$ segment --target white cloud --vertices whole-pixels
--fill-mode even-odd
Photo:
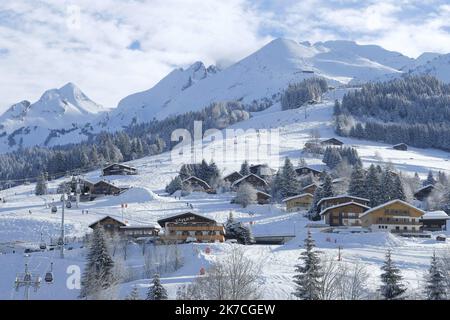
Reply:
[[[115,107],[120,99],[131,93],[149,88],[175,67],[186,66],[198,60],[211,64],[219,62],[225,64],[239,59],[259,48],[273,37],[284,36],[298,40],[321,41],[333,39],[349,39],[364,43],[372,43],[413,56],[425,51],[450,52],[450,7],[445,0],[416,1],[412,0],[393,1],[311,0],[267,0],[263,1],[247,0],[104,0],[100,1],[82,0],[63,1],[45,0],[0,1],[0,102],[0,110],[22,99],[36,100],[47,89],[60,86],[70,81],[77,83],[92,99],[109,107]],[[139,50],[129,50],[130,44],[139,42]]]

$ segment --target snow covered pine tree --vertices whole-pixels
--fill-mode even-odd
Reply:
[[[396,267],[391,258],[391,252],[389,249],[386,254],[386,259],[382,268],[383,273],[381,274],[381,278],[382,284],[379,290],[382,296],[387,300],[399,300],[403,298],[401,297],[406,290],[404,286],[401,282],[403,277],[400,274],[400,270]]]
[[[445,278],[442,271],[435,253],[435,251],[431,259],[431,263],[429,271],[426,276],[426,280],[427,284],[425,288],[425,293],[428,300],[446,300],[447,298],[445,282]]]
[[[167,292],[163,285],[161,283],[159,274],[155,274],[153,279],[152,282],[152,286],[150,286],[148,292],[147,296],[147,300],[167,300],[168,298]]]
[[[303,300],[317,300],[320,298],[321,284],[321,263],[317,251],[314,251],[315,243],[311,235],[311,233],[308,229],[308,235],[304,242],[305,251],[302,252],[300,258],[303,263],[296,266],[294,280],[296,287],[294,294],[297,297]]]

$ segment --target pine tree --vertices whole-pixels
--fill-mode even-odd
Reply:
[[[364,198],[366,196],[365,183],[365,173],[363,168],[359,166],[355,166],[352,172],[349,185],[348,193],[353,196],[360,197]]]
[[[393,196],[395,187],[394,185],[393,176],[392,172],[388,169],[387,169],[383,171],[381,181],[381,185],[382,187],[381,191],[380,196],[381,203],[385,203],[390,201],[394,199]]]
[[[126,300],[141,300],[137,286],[133,286],[133,288],[129,295],[124,299]]]
[[[247,160],[241,165],[240,174],[243,176],[249,175],[251,173],[250,170],[249,165]]]
[[[296,285],[296,289],[294,293],[295,296],[303,300],[318,300],[320,296],[321,278],[321,265],[319,256],[317,251],[314,250],[315,246],[315,243],[311,236],[311,232],[308,229],[308,235],[304,242],[305,251],[302,252],[300,258],[303,263],[296,265],[295,272],[294,281]]]
[[[377,206],[382,203],[381,202],[381,198],[380,194],[381,190],[380,180],[378,172],[375,166],[372,164],[369,168],[366,177],[364,185],[366,194],[366,196],[370,201],[370,205],[373,207]]]
[[[322,198],[333,197],[334,195],[332,178],[331,177],[326,171],[323,176],[323,180],[324,180],[322,187],[322,191],[321,194]]]
[[[148,292],[147,296],[147,300],[167,300],[168,298],[166,289],[164,287],[161,283],[160,279],[159,274],[155,274],[153,279],[152,282],[152,286],[150,286]]]
[[[45,195],[48,193],[47,178],[46,174],[44,173],[42,173],[39,178],[36,184],[35,193],[37,196]]]
[[[87,257],[87,263],[82,278],[81,284],[82,286],[80,296],[82,298],[88,297],[100,292],[102,290],[107,289],[114,285],[116,281],[113,270],[114,268],[114,263],[109,253],[104,233],[100,227],[94,229]]]
[[[396,300],[401,299],[401,296],[406,290],[404,286],[401,282],[403,277],[400,275],[400,271],[395,265],[391,258],[391,252],[389,249],[386,254],[386,260],[381,268],[383,272],[381,275],[382,284],[380,288],[380,291],[383,297],[387,300]]]
[[[435,251],[431,259],[431,263],[429,271],[426,278],[426,282],[427,282],[425,290],[426,295],[428,300],[446,300],[447,298],[445,280],[444,276],[437,259]]]
[[[394,199],[398,199],[404,201],[406,200],[406,197],[405,192],[403,186],[403,184],[399,175],[394,175],[392,179],[393,184],[393,188],[391,198]]]
[[[430,185],[434,185],[436,184],[436,180],[434,178],[433,172],[430,170],[428,174],[427,179],[425,180],[423,185],[425,186]]]
[[[323,191],[321,187],[317,187],[314,193],[313,198],[310,209],[309,208],[308,215],[310,220],[316,221],[320,220],[319,210],[318,205],[319,201],[323,198]]]
[[[173,179],[172,179],[170,183],[166,186],[165,191],[171,195],[177,191],[180,190],[182,190],[183,186],[182,180],[181,180],[180,176],[178,176]]]
[[[286,158],[283,166],[281,169],[281,173],[277,182],[279,184],[278,187],[279,193],[282,198],[290,197],[291,196],[297,195],[300,189],[300,185],[296,177],[296,173],[294,167],[291,162],[289,158]]]

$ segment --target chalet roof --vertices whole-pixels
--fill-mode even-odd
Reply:
[[[262,194],[270,198],[273,197],[271,195],[265,192],[257,190],[256,193],[256,194],[260,193],[258,194]]]
[[[268,184],[264,179],[255,174],[251,173],[251,174],[245,176],[235,181],[232,185],[233,186],[234,186],[245,180],[246,180],[250,177],[252,176],[258,179],[264,183],[266,185]]]
[[[366,209],[370,209],[370,207],[368,206],[366,206],[356,202],[346,202],[346,203],[335,205],[327,208],[321,211],[320,214],[321,215],[325,214],[328,211],[333,209],[350,205],[355,205]]]
[[[392,146],[394,147],[403,146],[407,146],[407,144],[405,143],[399,143]]]
[[[96,186],[100,184],[105,184],[115,188],[121,189],[122,188],[110,182],[105,180],[102,180],[97,182],[93,185]]]
[[[111,219],[116,221],[124,227],[128,225],[123,221],[119,219],[112,217],[108,215],[109,216],[104,216],[104,217],[98,220],[97,220],[89,225],[90,228],[93,228],[94,225],[102,221],[107,219]]]
[[[109,165],[108,165],[102,169],[105,170],[113,166],[119,166],[125,168],[131,169],[133,170],[137,170],[136,168],[128,165],[117,163],[113,163]]]
[[[160,227],[154,224],[143,224],[141,225],[128,225],[120,227],[120,229],[125,229],[129,230],[136,229],[142,229],[146,228],[151,229],[160,229]]]
[[[309,169],[311,171],[318,172],[316,173],[321,173],[323,172],[319,170],[314,168],[311,166],[303,166],[295,168],[295,171],[303,169]]]
[[[326,139],[321,141],[322,144],[324,144],[328,142],[336,142],[340,144],[345,144],[342,141],[336,138],[332,137],[333,138]]]
[[[286,202],[297,198],[301,198],[307,196],[313,197],[314,196],[310,193],[304,193],[302,194],[293,196],[283,199],[282,202]]]
[[[216,223],[216,221],[215,220],[200,214],[191,212],[186,212],[179,214],[181,213],[166,216],[166,217],[157,221],[160,226],[164,226],[166,222],[168,222],[179,217],[181,217],[185,215],[192,215],[209,221],[212,222]]]
[[[243,177],[241,173],[237,171],[233,171],[235,172],[232,172],[227,175],[223,178],[224,180],[229,177],[235,174],[237,174],[241,176],[242,177]]]
[[[390,205],[394,203],[398,202],[413,209],[415,209],[421,212],[423,213],[421,214],[425,214],[425,211],[414,206],[402,200],[396,199],[395,199],[388,202],[372,208],[369,210],[363,213],[360,217],[364,216],[370,213],[379,209]]]
[[[182,181],[182,183],[184,183],[190,180],[197,180],[197,181],[202,183],[206,185],[209,188],[211,188],[209,184],[205,181],[195,176],[191,176]]]
[[[420,192],[428,189],[433,189],[437,187],[433,186],[435,185],[429,184],[427,185],[426,185],[416,191],[414,194],[416,194]]]
[[[304,190],[313,186],[319,187],[321,186],[317,183],[313,183],[311,184],[310,184],[302,188],[302,190]]]
[[[345,195],[340,195],[331,197],[327,197],[323,198],[319,201],[317,205],[320,205],[322,202],[330,200],[345,198],[348,198],[362,201],[366,202],[370,202],[370,199],[363,198],[350,195],[344,194]]]
[[[445,211],[430,211],[432,212],[427,212],[423,215],[421,219],[423,220],[427,220],[444,219],[449,220],[450,218]]]

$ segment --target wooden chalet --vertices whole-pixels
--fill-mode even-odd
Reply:
[[[192,212],[189,212],[181,214],[158,220],[158,224],[164,228],[164,235],[160,237],[163,242],[173,242],[180,243],[192,241],[201,242],[224,242],[225,238],[225,230],[223,225],[218,223],[214,220]]]
[[[395,145],[394,144],[393,149],[403,151],[407,151],[408,149],[408,145],[404,143],[400,143]]]
[[[237,180],[242,178],[243,176],[240,172],[236,171],[234,171],[223,178],[224,180],[225,181],[230,183],[231,184],[235,182]]]
[[[328,139],[321,141],[321,145],[324,146],[341,146],[345,144],[341,141],[335,138],[331,138],[329,139]]]
[[[136,168],[127,165],[115,163],[107,166],[102,170],[103,176],[120,175],[134,175],[138,174],[138,172]]]
[[[193,190],[191,191],[200,192],[212,192],[212,188],[211,187],[208,183],[198,177],[192,176],[182,181],[184,187],[189,187]]]
[[[257,197],[257,203],[261,205],[269,204],[270,202],[271,196],[267,193],[261,191],[257,191],[256,193]]]
[[[320,186],[316,183],[312,183],[312,184],[306,186],[302,188],[302,193],[307,193],[314,194],[317,189]]]
[[[313,201],[313,194],[309,193],[304,193],[302,194],[286,198],[281,201],[286,204],[286,211],[290,212],[294,212],[309,209]]]
[[[308,166],[302,166],[304,167],[299,167],[295,169],[296,172],[298,176],[302,176],[311,174],[315,177],[320,177],[322,173],[322,171],[320,171]]]
[[[94,229],[98,228],[99,227],[103,228],[105,232],[112,233],[118,233],[120,232],[120,228],[128,225],[124,222],[116,218],[114,218],[110,216],[106,216],[89,225],[89,228]]]
[[[356,202],[349,202],[345,203],[339,204],[323,209],[320,213],[323,222],[331,226],[361,226],[360,215],[366,211],[370,209],[370,207]]]
[[[427,212],[421,217],[421,221],[423,225],[423,230],[426,231],[443,231],[447,230],[447,221],[450,220],[450,216],[444,211],[434,211],[432,212]]]
[[[260,190],[266,190],[268,187],[268,183],[262,178],[255,174],[250,174],[237,180],[232,184],[232,188],[233,190],[237,190],[241,184],[246,183],[252,185],[255,189]]]
[[[422,201],[426,200],[428,198],[435,188],[435,186],[430,184],[421,188],[414,193],[414,196],[416,200]]]
[[[129,238],[155,237],[159,235],[159,228],[154,225],[130,225],[125,222],[110,216],[106,216],[88,226],[92,229],[100,227],[106,232],[111,235],[116,234],[122,237]]]
[[[264,179],[270,179],[274,174],[274,170],[273,170],[266,164],[259,164],[255,165],[251,165],[249,168],[250,172]]]
[[[317,204],[320,212],[327,208],[341,204],[352,202],[358,203],[363,205],[368,206],[370,200],[365,198],[357,197],[349,195],[338,195],[338,196],[322,198]]]
[[[91,194],[94,195],[118,195],[129,188],[125,187],[120,187],[113,184],[109,182],[103,180],[94,184],[94,185],[91,190]]]
[[[365,211],[364,213],[360,215],[361,225],[364,227],[368,228],[372,231],[386,231],[396,233],[413,233],[422,231],[422,223],[421,218],[426,213],[422,210],[412,205],[401,200],[396,199]]]

